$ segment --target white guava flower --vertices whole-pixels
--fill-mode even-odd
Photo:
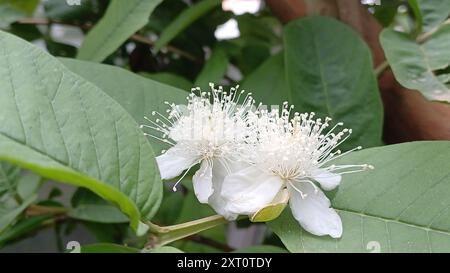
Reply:
[[[341,180],[341,174],[355,172],[374,167],[367,165],[329,165],[329,161],[361,148],[361,146],[344,153],[334,149],[347,139],[352,132],[348,128],[334,134],[335,129],[343,124],[339,123],[331,129],[326,130],[331,119],[327,118],[323,121],[319,119],[314,119],[314,113],[306,114],[295,113],[291,119],[291,107],[284,103],[281,112],[262,110],[256,113],[257,122],[258,142],[257,146],[251,150],[251,165],[227,176],[222,185],[221,193],[225,201],[225,210],[236,214],[251,215],[269,204],[273,203],[275,198],[287,189],[289,196],[289,202],[293,216],[305,230],[316,235],[329,235],[335,238],[341,237],[342,231],[342,224],[339,216],[334,209],[330,207],[330,201],[320,189],[331,190],[337,187]]]
[[[200,167],[193,177],[193,186],[196,196],[201,203],[208,203],[220,214],[230,220],[235,219],[237,215],[226,212],[220,192],[223,180],[225,176],[247,165],[242,160],[249,154],[249,150],[256,139],[255,129],[249,124],[247,115],[255,103],[250,92],[241,100],[242,91],[238,92],[237,88],[231,88],[229,93],[223,91],[222,87],[216,88],[211,84],[211,92],[201,92],[200,88],[193,88],[187,99],[187,105],[178,105],[166,103],[169,107],[167,116],[155,112],[151,113],[158,117],[154,120],[146,118],[151,124],[140,126],[152,129],[155,133],[147,135],[173,146],[156,158],[162,179],[171,179],[182,175],[172,190],[176,191],[176,187],[192,167],[200,163]]]

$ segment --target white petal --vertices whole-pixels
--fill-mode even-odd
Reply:
[[[202,203],[207,203],[209,198],[213,192],[212,175],[212,169],[210,165],[207,161],[203,160],[201,164],[200,168],[195,174],[193,177],[193,186],[195,194],[196,195],[198,200]]]
[[[283,186],[283,181],[277,176],[269,174],[255,167],[248,167],[238,172],[228,175],[224,180],[221,193],[227,202],[227,209],[233,213],[249,215],[254,213],[270,203],[272,201]]]
[[[314,180],[315,180],[320,184],[323,189],[329,191],[329,190],[333,190],[335,188],[340,184],[341,180],[341,175],[339,174],[335,174],[326,170],[322,169],[318,169],[313,172],[312,176]]]
[[[230,212],[226,207],[227,202],[220,193],[222,189],[222,185],[225,177],[229,174],[228,171],[233,172],[238,171],[243,165],[243,163],[237,162],[230,162],[226,163],[227,167],[226,169],[222,162],[218,160],[214,160],[213,164],[212,173],[213,193],[208,200],[208,204],[219,214],[223,216],[230,221],[237,219],[238,214]]]
[[[180,175],[183,171],[187,169],[196,163],[197,159],[191,156],[184,155],[180,155],[179,150],[171,150],[174,148],[171,148],[163,154],[155,158],[157,162],[159,168],[162,179],[171,179],[176,177]]]
[[[288,187],[291,196],[289,201],[292,213],[294,217],[304,229],[311,233],[319,236],[328,235],[334,238],[339,238],[342,234],[342,223],[340,217],[333,208],[330,208],[330,200],[325,196],[321,190],[315,192],[314,188],[311,184],[303,183],[298,183],[294,186],[308,196],[302,198],[299,192],[297,192],[290,184]]]

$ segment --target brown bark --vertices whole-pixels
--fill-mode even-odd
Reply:
[[[379,85],[385,109],[384,139],[388,143],[394,143],[417,140],[450,140],[450,105],[442,103],[428,101],[419,92],[407,89],[398,84],[393,75],[392,71],[388,70],[379,77]],[[384,61],[385,57],[378,38],[382,27],[363,5],[361,5],[359,0],[265,0],[273,13],[284,23],[300,17],[311,15],[323,15],[332,16],[348,24],[358,32],[371,48],[375,67]]]

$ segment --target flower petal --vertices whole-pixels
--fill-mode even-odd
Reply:
[[[314,188],[311,184],[303,183],[298,183],[294,186],[308,196],[302,198],[300,193],[294,189],[292,185],[287,186],[290,192],[290,205],[293,216],[300,224],[304,229],[313,234],[318,236],[329,235],[334,238],[339,238],[342,234],[342,223],[340,217],[333,208],[330,208],[330,201],[319,188],[316,193]]]
[[[162,155],[156,157],[156,159],[162,179],[166,179],[165,180],[174,178],[180,175],[182,172],[195,164],[197,160],[197,158],[191,156],[185,155],[180,155],[179,150],[171,150],[176,147],[172,147]]]
[[[203,160],[201,164],[200,168],[195,174],[193,177],[193,184],[194,192],[201,204],[202,203],[207,203],[209,198],[213,192],[212,175],[212,168],[210,164],[205,160]]]
[[[340,174],[335,174],[326,170],[322,169],[318,169],[312,173],[312,178],[315,180],[320,184],[323,189],[328,191],[331,190],[335,189],[340,183],[342,178]]]
[[[223,162],[218,160],[213,160],[212,177],[212,182],[214,191],[208,200],[208,204],[219,214],[223,216],[230,221],[237,219],[238,214],[230,212],[226,207],[227,202],[220,193],[221,192],[224,179],[230,172],[234,172],[239,170],[244,164],[240,162],[226,162],[227,166],[225,167]]]
[[[227,202],[227,209],[233,213],[249,215],[254,213],[272,202],[275,197],[282,187],[284,182],[277,176],[268,174],[255,167],[248,167],[240,171],[229,175],[224,180],[221,193]]]

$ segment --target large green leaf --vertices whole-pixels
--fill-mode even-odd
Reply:
[[[179,218],[181,213],[184,212],[183,206],[186,202],[185,195],[181,194],[174,193],[171,187],[164,187],[164,198],[158,211],[158,213],[153,217],[152,221],[161,225],[172,225],[177,222]]]
[[[343,222],[343,236],[339,239],[333,239],[327,236],[323,237],[314,236],[303,230],[293,218],[288,209],[276,220],[269,224],[273,230],[291,252],[368,252],[377,248],[382,252],[450,252],[450,141],[438,141],[434,142],[414,142],[368,149],[353,153],[336,163],[342,164],[351,163],[368,163],[374,165],[376,169],[356,174],[345,175],[333,199],[332,206],[338,210]]]
[[[209,83],[219,84],[222,79],[226,73],[228,68],[229,60],[228,62],[228,57],[225,52],[221,47],[215,47],[212,52],[211,55],[204,65],[202,69],[197,77],[195,82],[195,86],[201,87],[203,91],[204,90],[209,90]]]
[[[421,18],[423,26],[423,30],[426,32],[431,30],[437,26],[450,16],[450,0],[432,0],[434,1],[426,0],[416,0],[421,13]]]
[[[143,116],[152,117],[152,111],[157,111],[162,114],[166,114],[167,105],[163,103],[167,101],[171,103],[182,104],[186,103],[187,92],[168,85],[163,84],[132,73],[123,69],[112,66],[88,62],[69,59],[62,59],[63,62],[69,69],[95,84],[119,103],[128,111],[139,124],[147,124]],[[168,147],[158,140],[150,139],[152,145],[155,152],[159,152],[162,149],[167,149]]]
[[[412,37],[405,33],[397,32],[392,29],[385,29],[380,36],[380,40],[388,61],[392,69],[397,80],[404,86],[410,89],[418,90],[429,99],[450,102],[450,90],[446,83],[449,80],[441,80],[434,71],[445,68],[450,64],[450,52],[447,47],[450,43],[450,25],[445,25],[432,35],[423,43],[419,43]]]
[[[241,88],[252,93],[255,98],[258,102],[262,102],[268,106],[273,105],[282,105],[283,102],[288,100],[289,89],[285,77],[285,71],[283,54],[278,54],[269,58],[251,74],[245,78]]]
[[[0,28],[9,28],[10,24],[15,22],[22,18],[32,15],[34,11],[39,3],[39,0],[0,0]]]
[[[140,75],[158,82],[166,84],[186,91],[190,90],[193,86],[192,82],[182,76],[175,74],[167,72],[154,73],[150,73],[142,72],[144,73],[140,73]]]
[[[157,52],[163,47],[165,46],[174,38],[195,21],[215,8],[221,4],[221,0],[203,0],[191,6],[178,15],[178,17],[165,28],[157,41],[154,46],[154,51]]]
[[[88,221],[96,222],[101,223],[124,223],[128,222],[127,217],[120,212],[117,208],[112,206],[99,197],[88,190],[83,188],[79,188],[74,194],[71,201],[73,208],[69,210],[68,215],[72,218]]]
[[[147,24],[150,15],[156,7],[162,0],[112,0],[108,7],[105,14],[97,24],[88,34],[79,50],[78,55],[79,59],[89,60],[101,62],[112,53],[124,42],[138,30]]]
[[[199,203],[197,198],[194,193],[192,183],[191,184],[192,178],[186,178],[182,182],[188,191],[183,197],[183,203],[180,208],[178,219],[174,222],[178,224],[210,216],[216,214],[209,205]],[[174,242],[173,245],[185,252],[194,253],[217,252],[217,248],[212,247],[185,240],[183,241]],[[221,243],[226,244],[225,229],[225,225],[221,225],[205,231],[198,234]],[[179,192],[172,192],[171,195],[182,194]]]
[[[129,216],[133,228],[138,229],[140,219],[147,219],[152,217],[158,208],[162,197],[162,187],[151,147],[132,117],[116,102],[94,85],[70,71],[57,60],[43,51],[14,36],[0,32],[0,84],[2,88],[0,92],[0,160],[6,160],[33,171],[44,177],[88,188],[103,198],[113,203]]]
[[[21,200],[25,200],[29,198],[31,196],[37,193],[42,181],[42,179],[40,176],[33,173],[26,173],[28,174],[24,174],[19,178],[18,178],[16,191]]]
[[[343,149],[362,145],[366,147],[381,145],[383,110],[375,76],[373,72],[373,65],[369,48],[351,28],[340,22],[329,17],[309,17],[304,19],[297,20],[290,23],[284,28],[284,39],[286,75],[290,90],[290,102],[295,104],[297,111],[315,111],[320,117],[329,116],[336,122],[344,122],[346,127],[353,129],[353,134],[343,145]]]

